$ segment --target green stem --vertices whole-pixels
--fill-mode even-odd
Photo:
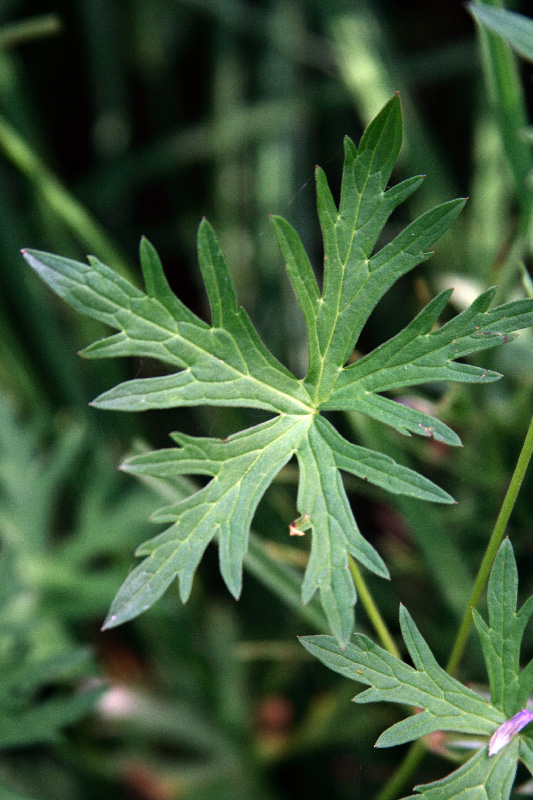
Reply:
[[[397,658],[401,659],[401,655],[384,620],[383,619],[367,585],[362,574],[353,558],[349,555],[349,567],[357,590],[358,596],[372,624],[381,643],[386,650]]]
[[[93,218],[87,209],[66,189],[19,134],[4,118],[0,117],[0,146],[6,156],[27,179],[39,195],[45,200],[56,215],[72,232],[78,241],[115,268],[119,272],[135,284],[138,284],[131,269],[101,226]]]
[[[532,418],[511,480],[491,536],[464,614],[446,669],[449,674],[454,674],[461,659],[472,624],[472,609],[478,605],[504,534],[506,527],[533,452],[533,418]]]
[[[425,754],[426,750],[421,741],[415,741],[411,745],[406,755],[381,792],[376,796],[376,800],[395,800],[408,782],[418,767]]]

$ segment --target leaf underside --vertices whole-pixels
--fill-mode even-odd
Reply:
[[[90,345],[82,354],[91,358],[132,356],[156,358],[174,368],[173,374],[127,381],[102,394],[92,404],[99,408],[130,411],[196,405],[237,406],[262,409],[274,415],[269,421],[222,440],[173,435],[177,448],[135,456],[122,465],[125,471],[154,476],[207,475],[209,484],[176,506],[160,510],[153,518],[171,526],[136,551],[144,560],[129,574],[112,605],[104,627],[112,627],[135,617],[155,602],[177,575],[182,600],[188,599],[195,570],[210,540],[218,540],[221,572],[231,592],[238,598],[251,521],[259,501],[279,470],[295,455],[301,473],[296,507],[311,529],[310,555],[301,596],[306,603],[318,590],[331,630],[342,645],[354,630],[355,589],[347,566],[349,554],[379,576],[389,576],[383,560],[357,527],[340,474],[345,471],[392,492],[434,502],[453,503],[449,495],[426,478],[380,454],[355,445],[343,438],[320,412],[328,410],[358,410],[408,435],[415,433],[453,445],[461,444],[458,435],[442,422],[393,400],[382,393],[435,381],[490,382],[501,375],[456,360],[513,338],[514,331],[532,323],[532,301],[515,301],[489,310],[494,291],[486,291],[466,310],[440,328],[436,324],[451,292],[440,293],[402,332],[355,363],[346,365],[365,323],[378,301],[396,280],[429,257],[429,249],[455,219],[465,201],[456,199],[428,211],[378,251],[374,247],[392,211],[421,185],[420,175],[387,189],[403,136],[399,98],[395,96],[368,127],[358,147],[347,138],[340,205],[335,204],[323,172],[317,168],[317,204],[324,244],[324,279],[320,289],[298,234],[283,218],[273,217],[273,225],[307,329],[309,366],[305,379],[299,380],[266,349],[245,311],[239,306],[226,262],[209,223],[202,221],[198,235],[199,261],[211,308],[211,325],[198,318],[171,292],[155,249],[145,238],[141,243],[141,263],[147,292],[142,292],[94,257],[83,263],[32,250],[23,251],[28,263],[57,294],[79,311],[109,325],[119,332]]]

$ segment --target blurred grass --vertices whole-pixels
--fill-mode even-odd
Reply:
[[[99,635],[97,627],[145,532],[147,518],[164,486],[145,487],[115,478],[114,468],[137,437],[161,447],[172,428],[223,436],[250,422],[251,416],[213,408],[142,415],[105,414],[86,408],[89,400],[121,379],[155,371],[151,363],[82,362],[74,355],[99,332],[59,304],[24,270],[18,250],[28,245],[82,259],[89,250],[139,280],[136,249],[142,233],[159,249],[172,286],[198,314],[208,313],[195,258],[195,231],[203,214],[212,220],[228,257],[239,295],[271,348],[300,376],[306,368],[305,337],[268,221],[268,213],[282,213],[299,229],[319,274],[322,252],[314,209],[313,167],[320,162],[338,190],[345,133],[357,141],[366,123],[395,90],[401,92],[407,138],[394,179],[427,172],[424,186],[386,232],[390,237],[417,212],[458,195],[471,195],[469,205],[428,264],[400,282],[378,306],[358,346],[366,352],[397,331],[442,284],[457,286],[454,298],[460,308],[468,293],[497,281],[501,300],[522,291],[522,274],[531,267],[530,243],[532,150],[519,135],[532,100],[527,68],[492,34],[480,33],[463,7],[451,2],[434,4],[331,0],[131,0],[127,5],[103,0],[9,0],[0,6],[0,375],[3,393],[0,441],[0,539],[10,578],[3,583],[19,611],[12,621],[19,637],[30,628],[36,651],[93,647],[92,676],[105,675],[109,701],[51,745],[9,749],[0,756],[0,781],[37,799],[164,798],[344,798],[376,794],[398,762],[397,754],[373,751],[372,744],[392,713],[387,709],[354,710],[348,701],[352,688],[303,658],[293,638],[323,625],[318,607],[299,608],[297,575],[306,557],[305,543],[288,549],[287,524],[294,516],[294,468],[284,470],[256,517],[242,600],[234,605],[220,582],[215,552],[209,553],[189,604],[182,608],[173,590],[146,616],[114,634]],[[375,443],[437,480],[460,501],[446,512],[372,492],[354,483],[352,496],[360,524],[391,565],[392,584],[369,580],[389,627],[397,634],[398,601],[405,602],[443,663],[531,414],[532,378],[530,334],[482,362],[507,374],[503,382],[485,387],[430,387],[425,398],[462,436],[465,448],[451,453],[425,440],[406,440],[352,416],[345,422],[362,443]],[[530,593],[531,519],[528,478],[509,530]],[[464,668],[469,679],[484,680],[478,650],[470,648]],[[369,624],[358,609],[358,625]]]

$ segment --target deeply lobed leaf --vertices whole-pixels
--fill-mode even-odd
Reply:
[[[302,637],[300,641],[308,651],[331,669],[355,681],[370,686],[353,699],[358,703],[385,701],[418,707],[422,711],[394,725],[379,737],[376,746],[385,747],[401,744],[439,730],[475,734],[490,735],[504,719],[504,715],[483,698],[446,673],[437,663],[407,610],[402,606],[400,612],[400,623],[405,643],[415,666],[411,667],[379,646],[363,634],[355,634],[355,640],[342,649],[334,638],[329,636]]]
[[[488,586],[488,601],[489,623],[485,622],[479,613],[474,609],[474,620],[481,642],[490,682],[492,703],[503,710],[506,716],[510,717],[524,707],[533,688],[533,680],[532,661],[520,674],[520,649],[525,628],[533,612],[533,597],[529,598],[517,613],[516,607],[517,603],[518,576],[515,558],[510,541],[506,539],[502,544],[494,563]]]
[[[145,238],[141,243],[141,262],[146,289],[145,294],[94,257],[87,264],[36,251],[24,251],[25,258],[55,292],[78,310],[119,330],[82,351],[85,357],[146,356],[158,359],[177,370],[172,374],[126,381],[95,399],[96,407],[129,411],[203,404],[259,408],[273,414],[272,420],[221,441],[173,435],[179,448],[136,457],[123,465],[127,471],[168,477],[191,474],[212,476],[209,484],[180,503],[156,513],[153,519],[170,523],[169,528],[136,550],[145,559],[131,572],[115,598],[106,621],[107,628],[125,622],[149,607],[178,575],[182,600],[189,596],[195,570],[210,540],[218,540],[221,571],[230,591],[238,597],[251,522],[259,501],[278,471],[295,455],[300,472],[297,506],[311,533],[310,555],[301,593],[305,603],[318,591],[333,635],[343,646],[354,628],[355,588],[348,569],[348,553],[381,577],[389,576],[385,563],[357,527],[342,481],[343,470],[392,492],[435,502],[454,502],[444,490],[389,458],[347,442],[320,413],[329,410],[357,410],[394,427],[403,434],[416,433],[459,446],[458,435],[442,422],[379,393],[431,381],[453,380],[487,382],[501,376],[455,360],[511,339],[514,331],[533,322],[533,303],[526,299],[488,310],[493,294],[489,289],[468,309],[440,328],[435,326],[451,292],[442,292],[397,336],[353,364],[346,365],[365,322],[384,292],[399,278],[429,256],[428,250],[460,212],[464,200],[455,200],[427,211],[376,253],[375,246],[391,213],[422,183],[420,175],[389,188],[389,181],[402,141],[401,109],[397,95],[388,103],[365,132],[358,147],[346,138],[341,198],[337,208],[323,172],[317,169],[317,205],[324,242],[324,281],[321,289],[296,231],[284,219],[273,217],[273,224],[308,332],[309,368],[304,380],[298,380],[265,347],[244,310],[239,307],[227,265],[210,225],[204,219],[198,231],[198,257],[211,308],[211,325],[198,318],[172,293],[156,251]]]
[[[354,697],[356,703],[384,701],[413,706],[417,712],[386,730],[375,743],[378,747],[398,745],[437,731],[490,736],[491,740],[459,768],[441,780],[415,787],[418,794],[405,799],[414,800],[422,795],[429,800],[473,800],[509,800],[519,758],[533,775],[533,737],[529,729],[531,711],[523,710],[532,687],[531,664],[521,672],[519,665],[520,646],[525,626],[533,611],[533,596],[516,612],[518,579],[513,550],[509,541],[505,539],[498,552],[491,573],[488,590],[489,625],[475,611],[475,623],[481,639],[491,687],[491,702],[465,686],[440,667],[406,609],[400,608],[401,630],[413,668],[359,633],[344,650],[332,636],[301,637],[300,641],[308,651],[329,668],[352,680],[370,687]]]
[[[459,800],[509,800],[517,768],[517,755],[519,747],[518,741],[516,740],[509,745],[507,749],[492,757],[488,756],[487,747],[483,748],[463,765],[443,779],[427,784],[416,786],[415,790],[420,794],[410,796],[404,800],[416,800],[423,796],[424,800],[451,800],[455,798]]]

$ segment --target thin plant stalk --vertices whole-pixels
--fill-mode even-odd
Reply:
[[[376,797],[376,800],[396,800],[396,799],[417,769],[426,754],[426,748],[419,739],[412,743],[402,761],[384,787]]]
[[[349,555],[349,568],[357,590],[358,596],[381,643],[386,650],[397,658],[401,658],[401,655],[383,618],[376,604],[360,570],[357,564],[353,558]]]

